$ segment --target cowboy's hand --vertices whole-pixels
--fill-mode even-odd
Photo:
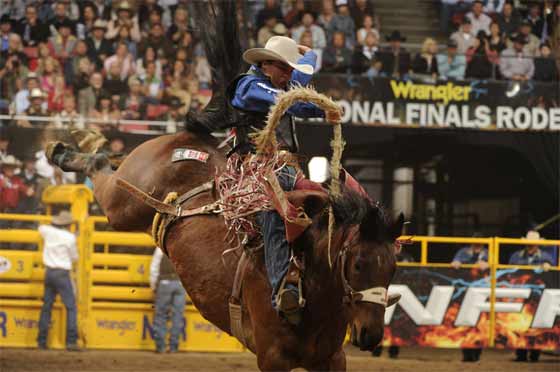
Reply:
[[[479,261],[478,263],[479,269],[485,271],[483,270],[487,270],[489,266],[487,262],[485,261]]]
[[[312,49],[308,47],[303,45],[298,45],[297,48],[298,46],[298,51],[300,54],[304,54]]]
[[[341,115],[340,111],[336,110],[332,111],[326,111],[325,115],[327,121],[333,123],[337,123],[341,122]]]
[[[459,261],[452,261],[451,266],[455,269],[456,269],[460,268],[461,264]]]
[[[546,262],[542,264],[542,268],[545,272],[549,271],[551,267],[550,263]]]

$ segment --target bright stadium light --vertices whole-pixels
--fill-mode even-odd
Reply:
[[[314,157],[308,162],[308,167],[310,178],[310,180],[316,182],[320,183],[325,182],[328,176],[328,169],[329,163],[326,157]]]

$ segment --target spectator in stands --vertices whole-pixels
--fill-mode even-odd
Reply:
[[[150,266],[150,287],[155,293],[154,333],[154,337],[157,353],[164,353],[166,349],[167,320],[170,314],[171,324],[169,342],[169,352],[173,353],[178,351],[179,343],[179,337],[185,326],[183,319],[186,295],[185,291],[178,276],[173,267],[173,265],[167,256],[163,254],[162,250],[156,246]]]
[[[24,17],[25,5],[25,0],[5,0],[0,3],[0,15],[7,15],[11,21],[15,22],[19,20]]]
[[[40,83],[40,87],[45,94],[48,100],[48,105],[49,110],[53,110],[53,106],[55,106],[56,98],[60,97],[64,90],[64,83],[61,92],[60,81],[64,82],[63,76],[60,70],[60,65],[54,58],[50,57],[45,59],[43,64],[39,71],[40,75],[39,79]]]
[[[547,35],[550,39],[554,40],[555,36],[560,35],[560,3],[555,3],[554,10],[547,15],[546,20],[546,26],[547,24],[546,31]]]
[[[146,63],[146,71],[145,75],[141,80],[143,88],[143,93],[151,103],[158,104],[161,99],[163,95],[163,88],[164,88],[162,80],[156,74],[156,66],[155,62],[151,61]]]
[[[21,38],[16,34],[11,34],[9,38],[9,45],[8,49],[0,54],[0,99],[12,100],[19,89],[18,83],[24,81],[28,73],[27,58],[22,51]]]
[[[431,38],[427,38],[423,43],[422,47],[421,52],[416,55],[412,63],[412,71],[416,74],[431,76],[433,79],[437,78],[438,72],[437,54],[438,50],[438,46],[436,41]]]
[[[137,44],[130,36],[130,29],[127,27],[121,27],[118,35],[116,39],[113,40],[113,49],[117,49],[115,48],[121,43],[125,43],[127,46],[129,52],[135,60],[137,57]]]
[[[38,0],[34,2],[36,7],[38,17],[41,22],[48,24],[48,22],[54,18],[54,15],[53,2],[48,0]]]
[[[477,0],[472,3],[472,11],[466,14],[466,18],[470,20],[472,24],[472,33],[476,36],[480,30],[484,31],[487,35],[491,34],[489,29],[492,19],[488,15],[484,13],[484,6],[483,1]]]
[[[124,0],[117,6],[116,10],[117,14],[117,18],[109,21],[108,25],[106,39],[114,39],[119,33],[119,29],[122,27],[126,27],[130,29],[131,38],[136,42],[140,42],[141,38],[141,35],[137,17],[134,16],[132,8],[130,4],[127,0]]]
[[[529,8],[529,12],[527,16],[526,20],[531,26],[531,33],[540,39],[543,35],[544,25],[544,20],[541,16],[541,7],[539,3],[532,3]]]
[[[57,0],[52,6],[53,9],[56,15],[56,7],[58,3],[62,3],[64,6],[64,13],[68,19],[74,22],[78,21],[80,17],[80,6],[77,5],[75,0]]]
[[[185,7],[179,6],[175,11],[173,20],[173,24],[168,28],[166,35],[168,40],[175,44],[177,44],[181,39],[184,33],[189,31],[191,29],[189,26],[189,15],[187,10]]]
[[[503,77],[510,80],[525,81],[532,79],[534,74],[534,64],[533,59],[528,57],[524,52],[524,47],[527,41],[523,35],[517,35],[513,40],[513,46],[503,51],[500,56],[500,72]]]
[[[34,192],[27,192],[23,195],[21,197],[16,210],[17,213],[36,213],[39,207],[40,201],[38,197],[42,194],[38,191],[40,187],[41,177],[37,173],[35,166],[35,160],[31,157],[26,157],[23,162],[23,166],[19,175],[23,183],[28,189]]]
[[[508,36],[514,33],[518,30],[521,20],[519,16],[515,11],[512,4],[508,2],[506,2],[503,7],[502,12],[498,15],[497,19],[501,30],[504,35]]]
[[[470,1],[456,0],[441,0],[440,19],[440,29],[446,36],[449,32],[450,20],[454,19],[454,16],[459,13],[463,13],[467,11],[470,5]]]
[[[526,42],[524,49],[524,54],[531,57],[535,57],[539,56],[540,39],[531,33],[531,25],[528,21],[523,21],[520,25],[519,30],[519,34],[525,38]],[[507,44],[510,48],[513,42],[510,40]]]
[[[112,43],[105,36],[107,28],[106,22],[102,20],[96,20],[93,25],[92,36],[87,39],[86,41],[88,48],[88,55],[91,61],[95,62],[97,70],[101,70],[105,61],[109,56],[113,54],[113,50]]]
[[[270,38],[274,36],[282,36],[287,34],[287,30],[285,26],[281,23],[278,20],[275,16],[271,14],[265,21],[265,24],[258,30],[257,39],[257,45],[263,47]]]
[[[121,65],[118,63],[112,63],[108,71],[105,79],[103,83],[103,90],[111,96],[118,95],[126,95],[128,90],[128,84],[127,86],[128,77],[122,78],[121,69]]]
[[[82,9],[80,18],[79,22],[76,26],[76,36],[81,40],[85,40],[92,36],[94,26],[98,16],[97,10],[94,4],[90,2],[85,2]]]
[[[336,0],[336,14],[334,11],[332,0],[323,0],[323,11],[318,20],[318,24],[324,28],[326,33],[328,43],[332,43],[335,32],[342,32],[345,36],[346,48],[353,49],[355,42],[355,32],[356,28],[354,22],[350,16],[348,5],[346,0]]]
[[[12,33],[12,24],[9,15],[5,14],[0,17],[0,52],[4,52],[4,51],[8,50],[9,42],[9,37]]]
[[[363,46],[356,46],[352,58],[352,73],[357,74],[369,73],[368,76],[377,76],[379,70],[374,67],[375,63],[378,62],[378,51],[379,53],[378,43],[379,41],[377,35],[373,32],[369,32],[367,35]],[[375,69],[375,72],[368,70]]]
[[[348,73],[351,66],[352,58],[352,51],[346,47],[345,38],[345,33],[338,31],[334,33],[333,38],[332,45],[327,46],[324,51],[323,56],[323,69],[325,72],[340,73]]]
[[[186,113],[188,110],[180,99],[176,97],[172,97],[168,103],[169,110],[162,116],[158,119],[160,120],[169,122],[167,124],[166,130],[168,133],[172,133],[176,132],[178,124],[184,122],[186,118]]]
[[[94,109],[97,103],[98,97],[102,94],[103,79],[103,75],[98,72],[93,72],[90,78],[90,83],[88,87],[79,91],[78,96],[78,101],[79,113],[83,116],[87,116],[90,111]]]
[[[131,120],[134,119],[140,119],[144,117],[146,107],[145,102],[145,97],[143,93],[141,80],[139,80],[137,76],[131,76],[128,80],[129,93],[126,97],[125,101],[124,106],[123,118]]]
[[[496,22],[492,22],[490,26],[490,36],[488,37],[489,43],[490,48],[495,51],[499,53],[501,53],[505,48],[506,50],[506,45],[504,41],[503,34],[500,29],[500,25]]]
[[[146,49],[142,58],[138,58],[136,62],[136,74],[139,78],[143,80],[146,75],[146,71],[145,66],[150,62],[154,62],[156,66],[156,76],[161,79],[162,75],[162,68],[160,60],[157,59],[157,55],[155,49],[149,45]]]
[[[105,71],[110,71],[113,64],[117,64],[120,68],[120,78],[123,80],[134,74],[136,71],[136,65],[133,57],[129,52],[127,44],[122,42],[118,44],[115,50],[115,54],[106,59],[104,63],[104,67]]]
[[[39,83],[37,74],[31,72],[27,76],[26,81],[25,88],[17,92],[14,98],[14,108],[16,114],[22,114],[28,108],[30,104],[29,99],[29,93],[35,88],[39,88]]]
[[[390,45],[389,47],[381,51],[379,58],[380,58],[382,65],[382,71],[383,75],[399,79],[406,78],[411,70],[411,61],[410,54],[406,49],[401,46],[401,43],[406,41],[406,39],[399,31],[395,30],[388,36],[386,38]]]
[[[320,49],[324,49],[326,46],[326,38],[324,30],[319,26],[315,25],[315,18],[313,12],[307,11],[303,13],[302,19],[301,26],[297,27],[292,30],[292,38],[295,40],[300,40],[301,34],[305,31],[311,32],[312,36],[312,43],[314,48]]]
[[[58,129],[62,129],[75,128],[83,129],[84,125],[82,118],[80,118],[79,114],[76,110],[76,100],[74,96],[70,93],[65,93],[63,100],[63,108],[60,112],[55,115],[54,127]],[[67,119],[72,121],[64,121]]]
[[[447,46],[447,54],[438,54],[437,56],[439,76],[443,79],[461,80],[465,77],[466,63],[466,57],[457,53],[457,43],[454,39],[449,39]]]
[[[38,19],[38,15],[36,7],[31,4],[26,6],[25,11],[25,18],[21,20],[18,30],[18,34],[21,35],[24,46],[29,47],[37,47],[39,43],[47,41],[50,36],[50,32],[49,27]]]
[[[538,81],[549,82],[556,82],[560,79],[558,70],[554,59],[551,54],[551,50],[547,43],[540,45],[540,57],[534,60],[535,68],[535,72],[534,79]]]
[[[470,19],[465,17],[463,20],[459,30],[453,33],[450,38],[456,41],[457,45],[457,53],[461,54],[465,54],[468,49],[474,45],[475,39],[475,33],[471,30],[473,30],[472,25]]]
[[[375,17],[373,1],[369,0],[355,0],[351,2],[350,13],[353,20],[355,26],[364,25],[367,17],[371,18],[371,27],[379,30],[379,20]]]
[[[481,30],[475,39],[474,45],[469,48],[466,53],[467,66],[465,76],[466,78],[483,79],[487,79],[493,77],[495,74],[495,70],[499,62],[499,56],[498,52],[491,49],[486,34]]]
[[[548,271],[554,263],[552,257],[546,252],[541,250],[537,244],[529,244],[522,249],[517,251],[510,257],[509,262],[510,265],[536,265],[541,266],[543,270]],[[516,349],[516,357],[515,361],[520,362],[526,362],[529,353],[529,360],[533,362],[538,362],[540,355],[540,350]],[[525,239],[533,241],[537,241],[542,239],[538,231],[531,230],[526,233]]]
[[[369,15],[364,15],[363,20],[362,27],[358,30],[356,34],[357,42],[360,45],[364,45],[365,38],[368,33],[371,32],[375,33],[378,40],[380,37],[380,35],[378,31],[374,26],[373,16]]]
[[[152,47],[157,52],[161,49],[165,54],[168,57],[172,56],[174,49],[171,41],[167,39],[161,23],[153,25],[147,38],[143,39],[138,45],[138,54],[143,55],[145,51],[148,47]]]
[[[271,17],[275,17],[278,22],[282,21],[283,17],[282,11],[280,5],[278,5],[276,0],[266,0],[264,8],[260,10],[257,14],[256,19],[256,30],[260,30]]]
[[[95,119],[89,126],[103,131],[107,131],[112,129],[116,129],[117,125],[111,121],[120,120],[121,116],[120,110],[116,107],[114,107],[111,95],[106,92],[102,92],[100,96],[98,97],[95,109],[89,112],[88,117]]]
[[[59,0],[54,3],[53,7],[54,11],[54,17],[48,21],[51,33],[51,37],[56,37],[60,33],[59,29],[62,24],[66,25],[70,30],[70,34],[75,34],[75,23],[68,17],[66,3]]]
[[[303,14],[309,11],[307,8],[304,0],[292,0],[291,4],[291,8],[287,11],[283,19],[284,23],[287,27],[291,28],[295,27],[299,25],[303,16]]]
[[[153,12],[157,12],[160,17],[159,22],[161,22],[161,17],[165,9],[160,5],[159,5],[157,0],[144,0],[140,6],[138,10],[138,21],[140,25],[144,25],[149,23]]]
[[[304,32],[303,32],[299,40],[299,44],[308,47],[314,51],[317,56],[315,68],[316,73],[320,71],[322,67],[322,65],[323,53],[324,49],[315,48],[313,44],[313,38],[311,32],[307,31],[306,31]]]
[[[484,12],[492,16],[492,17],[503,10],[503,7],[507,0],[485,0],[484,3]]]
[[[64,65],[66,61],[71,55],[78,39],[72,34],[72,24],[70,20],[65,20],[57,24],[57,29],[58,33],[51,37],[49,41],[50,46],[54,52],[54,56],[58,59],[61,64]]]
[[[194,73],[199,84],[199,89],[204,90],[211,89],[211,85],[212,77],[211,68],[206,58],[202,56],[198,56],[196,59],[194,69]]]
[[[33,196],[35,189],[27,187],[20,177],[15,174],[17,169],[21,166],[21,162],[12,155],[7,155],[0,161],[0,213],[15,213],[18,209],[19,204],[21,199],[26,196]]]
[[[488,270],[488,249],[482,244],[474,243],[466,247],[460,249],[455,255],[451,263],[452,268],[459,269],[464,264],[476,264],[481,271]],[[463,358],[463,362],[475,362],[479,361],[482,350],[481,348],[462,348]],[[479,238],[482,236],[478,233],[474,233],[473,238]]]
[[[162,19],[162,14],[163,10],[158,10],[158,8],[153,8],[155,9],[150,10],[148,20],[145,22],[141,22],[140,24],[141,30],[141,34],[143,39],[147,38],[149,35],[153,25],[156,24],[161,24],[165,35],[165,26],[163,26]]]
[[[45,95],[40,88],[35,88],[29,93],[30,105],[25,111],[24,114],[28,116],[40,116],[46,117],[51,116],[49,112],[45,107]],[[23,127],[38,127],[45,126],[49,123],[42,122],[32,121],[25,119],[21,119],[23,120],[18,120],[17,125]]]
[[[65,79],[67,84],[72,86],[75,92],[77,92],[86,87],[89,83],[89,77],[96,67],[89,58],[86,41],[78,40],[75,47],[71,58],[68,62],[67,67],[65,70]]]
[[[51,219],[51,225],[40,225],[38,230],[43,240],[43,263],[46,270],[44,284],[44,301],[41,311],[39,322],[38,347],[42,349],[47,349],[48,334],[51,317],[51,310],[57,294],[59,293],[66,309],[66,349],[70,351],[78,351],[77,310],[74,290],[70,274],[73,264],[78,258],[76,235],[70,232],[70,227],[74,222],[72,215],[69,211],[62,211]]]

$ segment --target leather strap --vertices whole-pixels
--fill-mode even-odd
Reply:
[[[209,181],[205,183],[179,196],[179,197],[176,202],[177,205],[180,205],[189,200],[189,199],[202,193],[213,189],[214,182],[213,181]]]
[[[230,327],[232,335],[238,339],[245,347],[246,345],[245,335],[243,331],[242,316],[241,289],[242,289],[243,280],[248,262],[247,254],[244,249],[243,252],[238,262],[231,294],[229,302]]]
[[[172,215],[177,217],[177,211],[176,207],[170,204],[166,204],[152,197],[148,194],[139,189],[135,186],[124,180],[120,178],[117,178],[116,185],[127,192],[140,201],[153,208],[158,212]]]

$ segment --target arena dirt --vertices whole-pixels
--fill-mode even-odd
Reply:
[[[192,353],[162,354],[134,351],[92,350],[71,353],[63,351],[40,351],[33,349],[0,349],[0,372],[43,371],[78,371],[82,372],[113,371],[157,372],[176,371],[210,371],[227,372],[256,370],[256,358],[250,353],[236,354]],[[446,371],[474,372],[493,371],[560,371],[560,357],[542,355],[540,363],[516,363],[512,361],[512,353],[505,351],[484,351],[480,363],[460,363],[460,350],[403,348],[398,360],[389,359],[385,354],[379,358],[373,358],[367,354],[358,351],[352,347],[347,347],[348,371],[406,371],[423,372]]]

